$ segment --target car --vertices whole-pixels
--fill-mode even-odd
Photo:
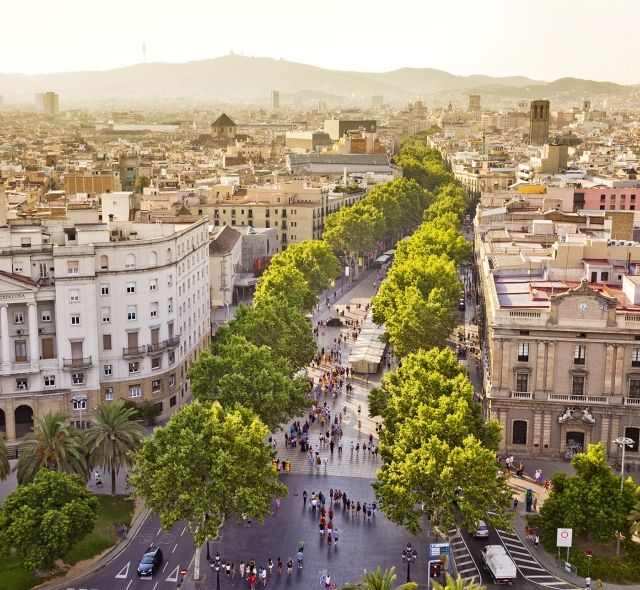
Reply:
[[[152,576],[159,567],[163,560],[162,552],[160,548],[155,546],[150,546],[145,552],[140,560],[137,570],[138,576]]]
[[[479,520],[473,532],[473,537],[478,538],[485,538],[489,536],[489,528],[485,521]]]
[[[459,303],[459,310],[464,311],[466,307],[465,300],[464,298],[460,298]]]

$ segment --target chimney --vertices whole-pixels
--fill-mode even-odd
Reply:
[[[0,176],[0,227],[7,226],[7,203],[5,194],[4,189],[4,181]]]

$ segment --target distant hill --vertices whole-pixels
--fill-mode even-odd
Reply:
[[[201,101],[268,102],[271,89],[279,89],[283,99],[296,100],[324,97],[331,99],[367,99],[373,95],[383,95],[386,101],[403,100],[444,92],[483,92],[517,97],[542,96],[552,98],[556,94],[616,94],[631,92],[633,87],[566,77],[549,83],[518,76],[500,78],[482,75],[458,76],[432,68],[405,68],[383,73],[368,73],[332,70],[277,59],[230,55],[219,58],[175,64],[167,63],[150,63],[104,71],[88,71],[42,75],[0,74],[0,93],[7,101],[33,102],[35,93],[50,90],[59,92],[62,108],[76,102],[151,101],[179,98]]]

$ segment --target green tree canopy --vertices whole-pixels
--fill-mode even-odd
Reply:
[[[67,416],[61,413],[52,412],[47,414],[42,418],[36,418],[34,430],[23,437],[22,442],[22,450],[16,466],[18,483],[23,484],[32,482],[40,470],[45,469],[55,471],[78,474],[86,481],[89,475],[86,457],[87,451],[81,431],[69,424]]]
[[[199,549],[206,540],[217,538],[224,522],[233,517],[239,519],[242,515],[263,520],[270,512],[270,506],[274,497],[284,497],[287,493],[286,487],[277,481],[277,474],[272,467],[272,449],[264,442],[269,430],[253,412],[238,405],[225,410],[217,401],[207,407],[196,401],[183,407],[173,415],[166,427],[156,428],[152,437],[143,441],[142,447],[136,455],[130,478],[137,497],[144,499],[147,506],[160,516],[162,526],[166,531],[178,521],[186,520],[197,549],[196,558],[199,564]]]
[[[30,483],[18,487],[7,496],[0,510],[0,545],[6,552],[14,548],[18,555],[24,559],[25,566],[31,571],[51,569],[57,559],[61,558],[80,540],[94,528],[97,512],[97,500],[86,488],[81,477],[67,473],[50,471],[46,469],[38,472]]]
[[[126,406],[122,400],[103,402],[93,411],[93,419],[91,427],[85,433],[85,441],[89,456],[89,462],[91,466],[100,466],[103,470],[111,475],[111,496],[116,494],[116,474],[123,467],[131,467],[131,453],[138,449],[144,436],[144,429],[134,418],[136,411],[132,408]]]
[[[236,311],[235,318],[225,326],[218,329],[215,336],[215,343],[226,341],[233,335],[241,336],[257,346],[267,346],[277,355],[287,360],[293,371],[298,371],[309,364],[316,351],[316,345],[312,335],[311,323],[300,311],[289,306],[286,301],[273,296],[263,296],[254,306],[250,307],[241,304]]]
[[[303,312],[311,312],[315,306],[317,297],[302,272],[290,263],[286,265],[278,265],[273,268],[269,267],[260,278],[256,286],[253,303],[257,304],[266,297],[275,297],[287,303],[287,305]]]
[[[149,177],[143,175],[141,176],[137,176],[134,183],[135,192],[142,193],[144,188],[150,186],[151,182]]]
[[[0,432],[0,480],[5,480],[8,476],[10,472],[10,466],[8,458],[8,451],[4,439],[4,435]]]
[[[449,573],[445,573],[445,582],[441,583],[433,579],[432,586],[434,590],[486,590],[486,587],[475,582],[474,580],[470,582],[463,578],[459,573],[455,579]]]
[[[395,567],[392,567],[383,571],[379,566],[375,571],[364,571],[362,575],[361,580],[357,583],[350,583],[343,587],[342,590],[414,590],[418,585],[414,582],[407,582],[394,587],[394,584],[397,578]]]
[[[211,352],[203,351],[198,360],[192,363],[188,373],[194,397],[204,404],[218,401],[227,409],[238,403],[255,412],[272,431],[291,418],[299,414],[309,403],[306,397],[307,382],[302,378],[292,377],[292,367],[282,358],[277,356],[266,346],[256,346],[241,336],[235,335],[214,345]]]
[[[541,538],[546,545],[555,544],[557,526],[573,528],[575,535],[601,542],[607,542],[613,539],[616,531],[627,531],[629,527],[628,518],[634,506],[640,499],[640,489],[630,477],[625,481],[623,493],[620,489],[620,477],[614,474],[607,463],[606,454],[602,443],[589,445],[586,453],[577,453],[571,461],[576,471],[572,477],[558,472],[551,477],[552,487],[549,497],[544,503],[540,511],[542,519]]]

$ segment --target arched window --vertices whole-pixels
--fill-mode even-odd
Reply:
[[[153,267],[157,266],[158,262],[157,252],[153,251],[150,254],[149,261],[149,265]]]
[[[125,268],[128,269],[135,269],[136,267],[136,259],[135,255],[131,254],[128,254],[126,258],[125,264]]]
[[[527,421],[521,420],[514,420],[512,423],[512,444],[516,444],[523,445],[527,444],[527,435],[528,425]]]
[[[633,445],[628,446],[626,451],[637,452],[639,448],[640,436],[640,428],[634,427],[627,427],[625,430],[625,436],[633,440]]]
[[[108,256],[104,255],[100,255],[100,269],[103,270],[108,270],[109,266],[109,261]]]

